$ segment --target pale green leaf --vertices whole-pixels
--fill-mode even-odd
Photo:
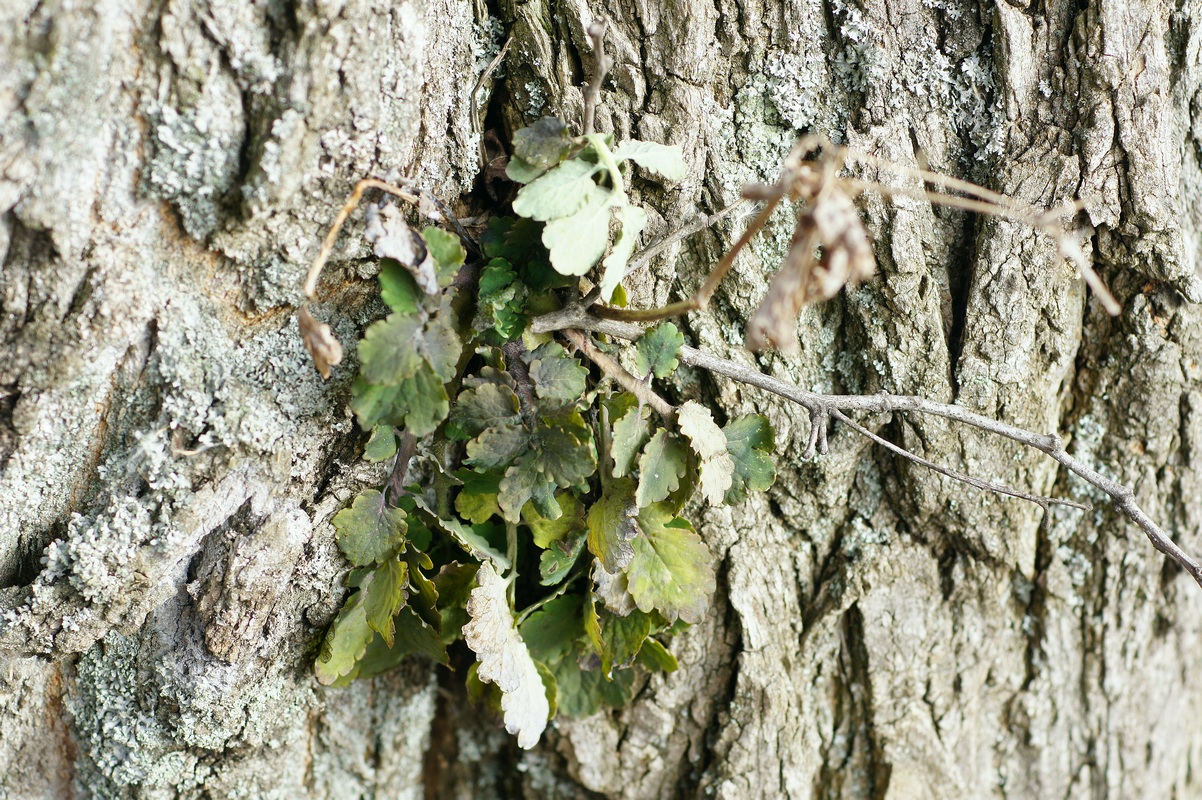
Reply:
[[[585,528],[584,515],[584,506],[572,492],[566,491],[556,494],[556,502],[562,513],[555,519],[549,519],[540,514],[531,503],[522,508],[521,519],[530,528],[533,540],[538,547],[546,549],[553,543]]]
[[[646,406],[639,406],[632,395],[627,395],[631,402],[624,414],[616,418],[612,425],[611,452],[614,463],[613,476],[620,477],[627,475],[635,466],[637,457],[650,437],[648,419],[650,409]]]
[[[688,452],[683,442],[665,429],[659,429],[647,444],[639,460],[639,480],[636,496],[636,502],[640,508],[663,500],[680,487],[680,480],[686,473]]]
[[[427,226],[422,232],[422,236],[426,243],[430,256],[437,262],[437,277],[438,285],[443,288],[450,286],[466,259],[466,251],[457,235],[433,226]]]
[[[655,639],[648,638],[638,652],[636,660],[639,664],[652,671],[673,672],[678,669],[678,663],[674,655],[668,651],[664,645]]]
[[[506,176],[513,181],[520,184],[527,184],[545,173],[546,169],[534,166],[517,157],[511,157],[508,162],[506,168]]]
[[[685,520],[675,517],[668,504],[656,504],[640,510],[638,521],[643,534],[633,540],[634,557],[626,569],[630,592],[642,612],[657,611],[670,620],[681,619],[690,623],[699,623],[704,616],[716,585],[714,573],[710,564],[712,559],[710,551]]]
[[[631,205],[624,205],[617,208],[616,217],[621,227],[618,237],[613,246],[609,255],[604,258],[602,277],[600,283],[601,298],[608,302],[625,275],[627,264],[639,237],[647,222],[647,215],[641,208]]]
[[[475,439],[468,443],[466,449],[468,457],[467,463],[471,466],[483,470],[504,469],[513,463],[527,448],[530,441],[530,434],[523,425],[503,424],[486,429]]]
[[[511,388],[503,384],[486,383],[462,391],[450,413],[450,421],[463,436],[473,437],[492,427],[515,427],[520,420],[518,396]]]
[[[512,203],[513,212],[521,216],[538,221],[548,221],[572,216],[590,203],[603,202],[608,195],[607,191],[597,186],[591,177],[599,170],[598,166],[579,159],[572,159],[550,170],[521,189]]]
[[[631,666],[652,629],[652,623],[649,615],[637,610],[626,616],[620,616],[606,610],[599,611],[602,646],[601,651],[601,668],[606,677],[612,677],[614,669],[623,669]]]
[[[576,358],[569,356],[561,346],[551,341],[541,347],[535,352],[529,366],[530,376],[534,384],[535,391],[540,399],[562,404],[573,403],[581,399],[585,392],[588,372]]]
[[[363,657],[373,633],[368,624],[361,591],[357,591],[349,597],[325,635],[320,654],[314,665],[314,669],[317,680],[324,685],[330,685],[340,678],[351,673],[359,659]]]
[[[422,358],[414,344],[420,335],[422,325],[418,316],[395,313],[385,319],[376,322],[369,326],[359,344],[360,374],[372,383],[391,385],[413,376],[422,365]]]
[[[609,239],[609,230],[612,206],[617,202],[612,193],[599,189],[591,194],[587,204],[571,216],[561,217],[550,222],[544,227],[541,239],[549,252],[552,266],[561,275],[583,276],[603,255]]]
[[[499,489],[500,476],[493,474],[481,474],[471,470],[459,470],[454,475],[464,483],[455,500],[455,510],[465,519],[474,524],[483,524],[495,514],[499,516],[500,510],[496,500]]]
[[[635,140],[629,140],[618,146],[613,152],[614,158],[630,160],[647,169],[654,171],[669,180],[680,181],[687,175],[681,147],[674,145],[666,145]]]
[[[555,498],[556,482],[544,472],[540,459],[536,453],[528,451],[507,469],[499,485],[498,504],[505,519],[511,522],[519,521],[522,508],[529,502],[533,502],[539,513],[548,518],[557,518],[562,512]]]
[[[372,432],[364,449],[363,458],[370,462],[379,462],[392,457],[397,451],[397,441],[393,427],[389,425],[378,425],[372,428]]]
[[[382,492],[369,488],[357,495],[350,506],[338,512],[332,519],[339,547],[354,566],[366,566],[386,560],[397,553],[405,541],[406,513],[401,509],[388,506]]]

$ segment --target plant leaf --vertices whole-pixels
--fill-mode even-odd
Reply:
[[[588,512],[588,548],[600,561],[604,568],[610,572],[617,572],[629,564],[634,554],[630,542],[640,533],[636,521],[638,507],[635,502],[635,484],[630,478],[617,478],[604,485],[602,497],[591,506]]]
[[[466,552],[471,556],[482,561],[490,561],[503,571],[509,570],[511,564],[507,556],[494,549],[484,537],[455,519],[446,519],[435,513],[420,495],[414,497],[417,506],[433,519],[436,526],[449,536]]]
[[[572,216],[591,203],[602,202],[607,198],[609,193],[594,182],[592,176],[599,170],[598,166],[579,159],[572,159],[553,168],[521,189],[512,203],[513,212],[521,216],[543,222]]]
[[[624,617],[602,609],[599,613],[602,645],[601,652],[602,672],[612,679],[614,669],[623,669],[631,666],[652,629],[651,616],[637,610]]]
[[[681,180],[687,175],[681,147],[674,145],[667,145],[628,139],[612,151],[616,159],[632,160],[640,166],[653,171],[667,179],[676,181]]]
[[[565,578],[576,563],[587,539],[587,528],[582,526],[550,544],[540,557],[540,584],[544,586],[554,586]]]
[[[543,682],[526,646],[515,627],[506,592],[507,585],[486,561],[477,572],[478,587],[472,591],[467,607],[471,621],[463,627],[464,640],[479,660],[478,679],[495,685],[502,691],[502,708],[507,731],[517,736],[519,746],[527,750],[537,744],[550,715],[550,707]]]
[[[679,410],[677,420],[681,431],[689,438],[694,449],[701,458],[699,487],[711,505],[720,505],[733,482],[734,462],[727,450],[727,440],[724,431],[716,425],[709,410],[695,401],[686,401]]]
[[[626,570],[630,592],[642,612],[658,611],[670,620],[681,619],[690,623],[700,622],[703,618],[716,585],[709,550],[687,521],[674,516],[668,504],[656,504],[640,510],[638,519],[643,535],[633,541],[634,557]]]
[[[561,404],[573,403],[581,399],[585,392],[588,372],[576,358],[569,356],[562,346],[554,342],[549,342],[534,352],[529,368],[535,391],[540,399],[551,401]]]
[[[381,288],[381,297],[394,312],[405,315],[415,315],[421,304],[419,291],[412,275],[395,259],[386,258],[381,260],[378,278]]]
[[[647,444],[639,460],[639,480],[636,496],[637,505],[642,508],[665,499],[680,487],[680,478],[686,473],[688,452],[682,441],[669,433],[666,429],[659,429]]]
[[[665,646],[654,638],[648,638],[638,652],[636,661],[650,671],[675,672],[679,666],[677,660]]]
[[[354,566],[365,566],[384,561],[396,554],[404,543],[407,526],[405,512],[401,509],[388,506],[382,493],[375,489],[368,489],[355,496],[351,506],[336,513],[331,521],[335,529],[339,548]]]
[[[433,432],[449,412],[449,401],[443,384],[424,362],[413,376],[396,385],[379,385],[370,383],[359,375],[352,386],[351,408],[355,413],[362,428],[367,430],[378,424],[387,424],[405,428],[416,436],[421,437]]]
[[[368,381],[375,384],[393,385],[414,375],[422,365],[422,358],[414,344],[420,335],[422,324],[419,317],[395,313],[382,320],[378,321],[369,326],[359,344],[360,374]]]
[[[566,158],[572,146],[572,140],[564,123],[553,117],[543,117],[534,123],[515,132],[512,139],[514,155],[533,167],[545,169],[553,166]]]
[[[456,438],[469,438],[478,436],[487,429],[495,427],[516,428],[520,420],[518,395],[509,387],[502,384],[485,383],[465,390],[458,395],[455,406],[450,413],[450,422],[454,427]]]
[[[603,271],[600,283],[601,298],[608,303],[614,292],[625,276],[627,264],[639,237],[647,222],[647,215],[641,208],[631,205],[622,205],[617,208],[616,215],[621,227],[618,237],[613,246],[610,253],[603,261]]]
[[[639,406],[632,395],[627,395],[630,399],[630,404],[624,414],[618,417],[612,426],[612,431],[610,451],[614,462],[612,474],[616,477],[624,477],[634,468],[639,453],[649,439],[648,417],[651,410],[646,406]]]
[[[527,450],[531,440],[531,434],[523,425],[506,423],[487,428],[478,436],[467,444],[466,451],[468,456],[467,464],[482,470],[503,469],[514,463],[517,458]]]
[[[679,365],[678,356],[684,341],[684,337],[673,323],[669,322],[650,329],[640,337],[636,343],[636,366],[641,376],[653,375],[657,378],[667,378]]]
[[[525,505],[521,513],[522,521],[530,528],[534,544],[543,549],[547,549],[554,543],[578,531],[586,530],[584,519],[584,506],[570,490],[556,494],[556,501],[562,512],[557,519],[549,519],[539,514],[532,504]]]
[[[731,485],[725,496],[726,503],[737,503],[745,500],[749,492],[768,490],[775,480],[775,469],[773,460],[770,455],[774,449],[774,437],[772,428],[766,417],[759,415],[748,415],[735,420],[722,429],[727,441],[727,448],[733,460],[734,468]]]
[[[602,600],[606,608],[619,615],[626,615],[637,609],[637,605],[629,591],[628,577],[624,571],[609,573],[599,561],[594,561],[593,572],[594,593]]]
[[[585,274],[603,255],[609,239],[609,228],[612,208],[618,202],[611,192],[607,192],[594,185],[596,191],[590,192],[586,204],[572,215],[558,218],[546,224],[542,234],[542,240],[548,251],[553,268],[562,275],[580,276]]]
[[[474,524],[483,524],[495,514],[499,516],[500,510],[496,500],[499,489],[500,476],[492,473],[481,474],[471,470],[459,470],[454,475],[464,483],[455,500],[455,509],[463,518]]]
[[[437,281],[439,286],[443,288],[450,286],[466,259],[466,251],[457,235],[433,226],[427,226],[422,232],[422,236],[426,243],[429,253],[437,263]]]
[[[365,446],[363,456],[366,461],[373,462],[379,462],[392,457],[397,451],[397,440],[392,426],[378,425],[372,428],[371,436]]]
[[[325,636],[319,657],[315,663],[314,670],[318,681],[324,685],[330,685],[340,678],[351,673],[359,659],[363,657],[373,633],[367,622],[362,591],[356,591],[346,601]]]
[[[539,513],[548,518],[555,519],[562,512],[555,499],[556,481],[544,472],[542,462],[536,453],[528,451],[507,469],[499,485],[498,504],[505,520],[516,523],[520,518],[521,510],[527,503],[532,501]]]
[[[368,625],[381,636],[390,649],[394,644],[394,628],[393,619],[406,600],[405,590],[408,566],[394,556],[375,569],[370,580],[365,583],[361,590],[364,596],[363,603]]]

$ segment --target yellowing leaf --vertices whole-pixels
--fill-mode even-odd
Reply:
[[[519,746],[527,750],[537,744],[550,715],[550,706],[541,676],[525,644],[516,629],[506,593],[507,585],[486,561],[477,572],[478,587],[472,591],[467,608],[471,620],[463,629],[464,640],[479,660],[478,679],[495,685],[502,691],[502,710],[507,731],[517,736]]]
[[[355,669],[356,663],[364,654],[373,633],[368,624],[361,591],[356,591],[345,603],[325,636],[320,654],[314,667],[317,680],[324,685],[330,685],[340,678],[349,674]]]
[[[633,539],[634,556],[626,570],[630,591],[640,610],[645,612],[658,611],[669,620],[681,619],[690,623],[699,623],[704,616],[716,585],[714,573],[710,565],[712,557],[709,550],[686,520],[675,517],[670,506],[660,503],[641,509],[638,519],[643,535]]]
[[[635,520],[638,510],[635,500],[635,486],[630,478],[617,478],[604,485],[602,497],[590,507],[588,514],[588,548],[601,562],[605,569],[614,573],[628,565],[634,553],[630,543],[637,535],[639,531]]]
[[[678,415],[678,423],[681,430],[690,440],[694,449],[701,458],[699,487],[711,505],[720,505],[733,482],[734,462],[727,451],[725,434],[715,423],[709,410],[694,401],[688,401],[681,406]]]
[[[639,481],[636,496],[636,501],[640,508],[663,500],[680,487],[680,478],[684,476],[687,468],[687,452],[683,443],[664,429],[660,429],[647,444],[639,461]]]
[[[368,626],[381,635],[390,648],[394,645],[394,629],[393,618],[399,611],[405,600],[404,588],[406,584],[407,565],[394,556],[375,569],[368,582],[362,588],[364,606]]]

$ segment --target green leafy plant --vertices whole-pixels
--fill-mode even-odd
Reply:
[[[797,205],[798,221],[789,253],[748,326],[749,347],[795,347],[797,311],[873,274],[876,263],[852,199],[858,191],[908,192],[837,177],[848,153],[808,137],[795,146],[774,186],[745,186],[744,196],[764,206],[694,295],[660,309],[624,309],[622,286],[647,219],[625,190],[636,167],[670,180],[685,174],[680,149],[594,133],[590,125],[606,63],[597,26],[592,26],[599,67],[586,92],[585,131],[576,137],[557,119],[545,118],[515,133],[507,175],[521,187],[512,204],[515,217],[493,217],[477,241],[432,198],[408,182],[361,181],[340,213],[305,281],[309,298],[341,226],[367,189],[380,189],[452,222],[456,234],[432,226],[414,233],[394,206],[369,206],[367,236],[379,260],[380,294],[390,312],[363,333],[350,406],[369,437],[363,458],[393,463],[387,482],[362,491],[333,519],[338,545],[350,563],[347,598],[325,635],[314,669],[320,683],[336,685],[379,673],[414,655],[449,666],[455,648],[466,646],[477,660],[464,674],[469,696],[495,709],[521,747],[532,747],[556,712],[574,718],[629,702],[640,672],[673,672],[672,637],[704,618],[715,590],[714,556],[685,515],[690,507],[739,503],[775,482],[773,431],[766,418],[753,414],[721,424],[699,402],[668,403],[672,376],[681,363],[772,392],[805,408],[811,428],[803,459],[828,452],[831,421],[963,484],[1036,503],[1044,508],[1084,505],[1027,493],[939,466],[867,430],[849,415],[856,412],[933,414],[1035,448],[1110,496],[1153,542],[1202,584],[1202,568],[1137,507],[1133,493],[1070,456],[1058,436],[1039,434],[920,397],[819,395],[689,346],[671,321],[646,329],[636,324],[703,309],[739,253],[784,199]],[[1067,211],[1040,212],[980,187],[855,154],[856,160],[907,174],[957,194],[921,193],[926,199],[1028,223],[1056,239],[1109,311],[1119,308],[1069,237],[1052,227]],[[328,328],[302,307],[299,328],[320,372],[326,377],[344,354]],[[664,239],[671,242],[714,222],[716,215]]]
[[[714,505],[740,501],[774,482],[772,431],[765,417],[747,416],[720,427],[706,407],[688,401],[678,408],[646,401],[653,386],[672,377],[685,339],[671,322],[651,329],[634,343],[631,373],[610,357],[608,370],[591,369],[551,334],[530,333],[529,319],[578,296],[577,281],[599,263],[598,294],[608,300],[616,294],[646,217],[624,190],[634,164],[669,179],[684,175],[680,149],[640,141],[615,144],[609,135],[572,136],[560,121],[548,118],[516,133],[508,175],[523,186],[512,203],[516,217],[494,217],[479,240],[479,257],[470,263],[458,237],[433,226],[413,235],[397,216],[371,210],[381,295],[390,313],[367,328],[358,346],[359,370],[350,404],[362,429],[372,432],[363,457],[396,462],[388,484],[363,490],[333,520],[339,547],[350,563],[349,596],[326,634],[314,669],[319,682],[336,685],[377,673],[414,654],[447,665],[449,647],[461,639],[480,659],[466,677],[473,695],[495,704],[522,746],[533,746],[553,712],[577,717],[629,701],[637,672],[675,670],[671,636],[703,618],[715,589],[712,553],[683,514],[694,497]],[[405,482],[413,455],[423,484]]]

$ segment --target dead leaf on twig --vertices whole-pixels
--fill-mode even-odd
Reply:
[[[298,316],[298,323],[304,344],[314,361],[315,367],[325,380],[331,375],[331,367],[340,363],[343,356],[343,349],[339,341],[334,337],[328,324],[320,322],[310,314],[307,308],[301,307]]]

